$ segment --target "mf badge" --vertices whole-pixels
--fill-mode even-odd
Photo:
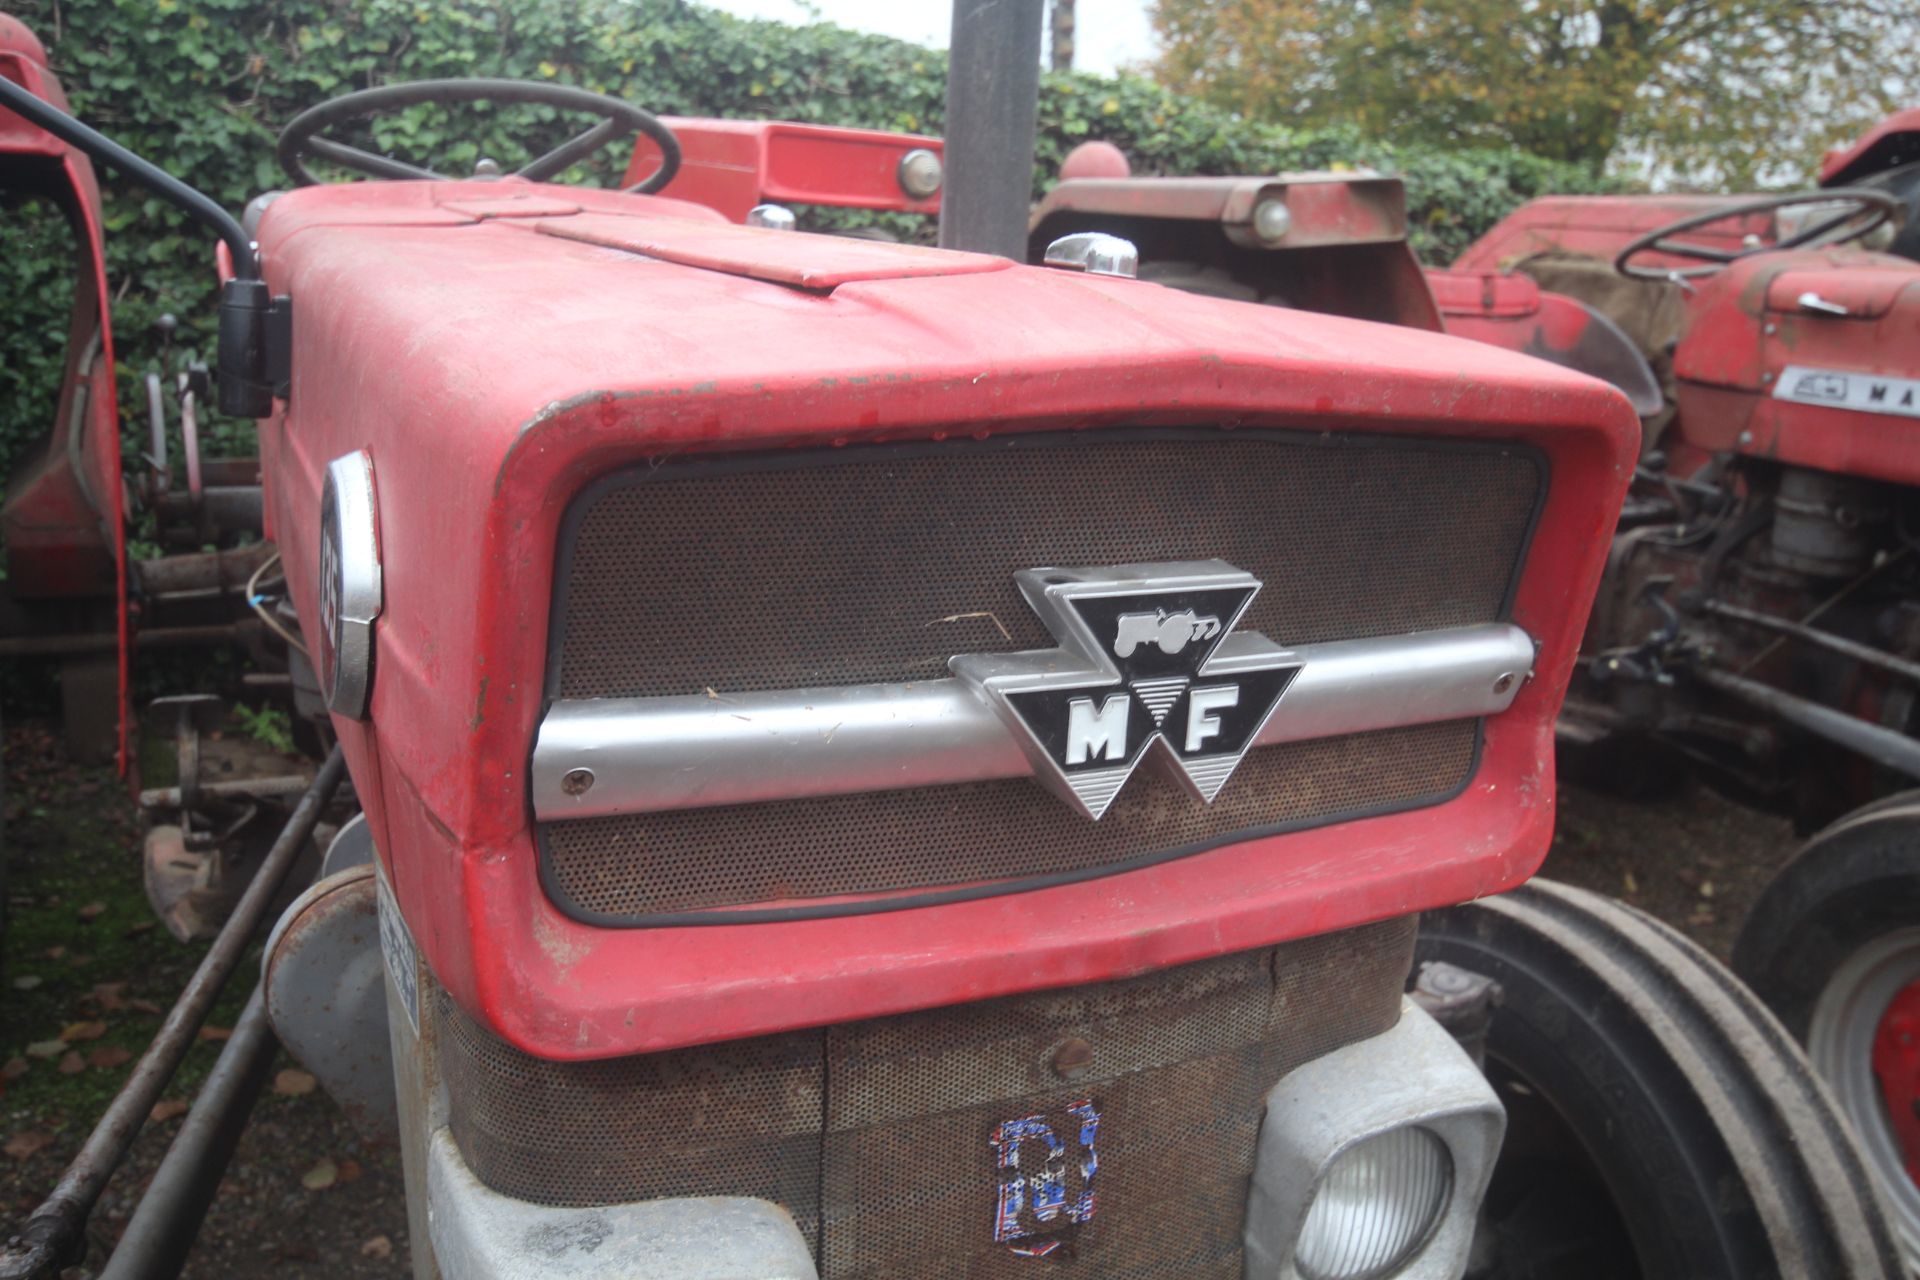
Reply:
[[[980,690],[1013,729],[1034,763],[1036,776],[1091,819],[1101,818],[1140,762],[1151,754],[1196,797],[1211,804],[1271,715],[1302,665],[1292,653],[1256,632],[1235,632],[1235,625],[1262,586],[1251,574],[1218,560],[1069,569],[1040,568],[1021,571],[1016,579],[1025,598],[1061,643],[1059,648],[1000,655],[962,655],[949,660],[954,673]]]

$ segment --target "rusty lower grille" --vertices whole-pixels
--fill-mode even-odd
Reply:
[[[454,1137],[478,1177],[496,1191],[535,1203],[578,1206],[674,1196],[743,1195],[774,1200],[790,1210],[814,1249],[824,1280],[1024,1278],[1051,1264],[1104,1280],[1239,1277],[1245,1196],[1266,1092],[1294,1066],[1394,1025],[1414,934],[1411,917],[1123,980],[740,1042],[594,1063],[551,1063],[527,1056],[489,1035],[442,997],[440,1045]],[[1095,1214],[1080,1226],[1058,1225],[1063,1247],[1041,1265],[992,1240],[998,1184],[993,1139],[1001,1123],[1035,1115],[1066,1133],[1069,1107],[1084,1100],[1099,1113]],[[1063,1081],[1052,1067],[1065,1043],[1078,1039],[1091,1051],[1085,1075]]]
[[[1017,594],[1014,573],[1030,567],[1217,558],[1253,572],[1265,585],[1239,624],[1287,644],[1377,636],[1492,621],[1502,617],[1545,479],[1537,456],[1525,448],[1252,431],[1188,430],[1037,435],[950,446],[874,447],[764,458],[677,462],[607,478],[573,503],[563,535],[548,694],[565,698],[646,697],[940,678],[950,655],[1051,647],[1054,641]],[[555,902],[575,917],[608,926],[656,923],[686,913],[852,895],[915,895],[945,886],[1032,883],[1135,865],[1258,834],[1442,801],[1470,778],[1478,727],[1460,722],[1254,750],[1211,807],[1141,771],[1099,823],[1088,822],[1026,780],[545,824],[540,832],[543,879]]]

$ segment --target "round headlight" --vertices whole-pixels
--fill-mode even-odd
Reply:
[[[1296,1269],[1307,1280],[1375,1280],[1388,1275],[1405,1263],[1428,1239],[1447,1204],[1451,1188],[1452,1162],[1445,1145],[1429,1130],[1407,1126],[1371,1137],[1340,1154],[1324,1172],[1304,1222],[1295,1254]]]

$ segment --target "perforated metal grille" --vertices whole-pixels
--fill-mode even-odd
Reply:
[[[1024,779],[923,789],[551,823],[542,831],[551,887],[572,910],[618,919],[668,912],[854,893],[875,893],[1084,871],[1223,840],[1232,834],[1440,800],[1466,782],[1475,755],[1475,723],[1450,722],[1262,748],[1250,753],[1213,804],[1202,804],[1152,768],[1138,770],[1100,822],[1088,821],[1038,784]]]
[[[1015,572],[1028,567],[1219,558],[1251,571],[1266,584],[1239,625],[1291,644],[1481,623],[1500,617],[1541,488],[1542,470],[1526,450],[1260,432],[1199,431],[1022,437],[955,446],[856,449],[787,458],[673,463],[612,478],[576,503],[566,538],[551,693],[572,698],[744,691],[944,677],[951,654],[1051,647],[1055,642],[1017,594]],[[1027,780],[549,824],[540,833],[548,885],[565,909],[601,923],[641,922],[665,913],[1083,873],[1207,846],[1246,833],[1440,801],[1468,778],[1476,729],[1456,723],[1253,751],[1211,807],[1141,770],[1100,823],[1088,822]]]
[[[1408,918],[1127,979],[745,1042],[588,1064],[542,1063],[490,1037],[444,999],[439,1004],[452,1133],[479,1179],[503,1193],[542,1204],[591,1205],[662,1196],[749,1195],[775,1200],[795,1215],[828,1280],[997,1280],[1056,1265],[1102,1280],[1239,1277],[1244,1205],[1265,1093],[1291,1068],[1392,1026],[1411,955],[1413,920]],[[1086,1099],[1100,1113],[1094,1218],[1063,1232],[1064,1248],[1045,1264],[1014,1256],[992,1239],[997,1175],[991,1138],[1002,1121],[1036,1115],[1068,1134],[1067,1107]],[[1060,1045],[1077,1037],[1092,1053],[1085,1075],[1064,1081],[1053,1067]]]
[[[569,698],[690,695],[944,677],[950,655],[1051,647],[1055,642],[1018,595],[1013,575],[1023,568],[1222,558],[1265,583],[1240,625],[1290,645],[1491,621],[1503,605],[1541,483],[1534,456],[1520,450],[1253,432],[1202,432],[1015,437],[946,448],[872,448],[748,463],[671,464],[621,475],[583,501],[563,565],[553,696]]]

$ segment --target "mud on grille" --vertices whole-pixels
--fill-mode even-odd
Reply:
[[[439,1001],[441,1066],[448,1088],[452,1133],[477,1176],[496,1191],[535,1203],[577,1206],[676,1196],[747,1195],[785,1205],[814,1249],[824,1280],[1029,1278],[1042,1263],[1013,1256],[991,1240],[996,1179],[991,1138],[1000,1122],[1035,1114],[1059,1120],[1067,1106],[1086,1098],[1100,1111],[1096,1215],[1067,1240],[1067,1268],[1106,1280],[1240,1277],[1244,1204],[1265,1093],[1294,1066],[1394,1025],[1415,926],[1411,917],[1119,981],[733,1043],[592,1063],[550,1063],[525,1055],[487,1034],[443,997]],[[1065,1082],[1050,1068],[1057,1047],[1075,1036],[1092,1046],[1091,1070]]]
[[[608,477],[575,500],[563,529],[548,694],[555,698],[644,697],[943,678],[950,655],[1051,647],[1055,642],[1019,596],[1013,575],[1025,567],[1222,558],[1265,583],[1238,626],[1292,645],[1496,621],[1503,616],[1545,480],[1537,454],[1525,448],[1255,431],[1186,430],[1035,435],[955,445],[877,447],[740,459],[675,462]],[[1175,856],[1239,837],[1443,801],[1467,782],[1475,756],[1477,725],[1455,723],[1253,750],[1212,807],[1140,771],[1100,823],[1087,822],[1028,780],[545,824],[540,833],[544,883],[563,910],[598,924],[646,923],[661,915],[770,902],[1084,873]]]

